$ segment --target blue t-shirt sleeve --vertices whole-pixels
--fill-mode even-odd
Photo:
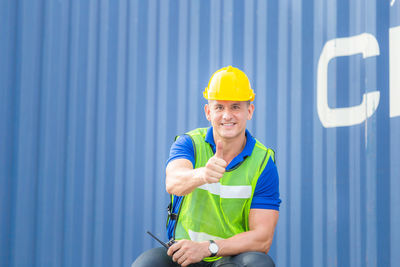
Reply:
[[[172,145],[170,151],[169,157],[166,164],[167,166],[170,161],[172,161],[176,159],[181,159],[181,158],[190,160],[194,168],[195,164],[195,158],[193,144],[192,139],[187,135],[181,135]]]
[[[251,208],[260,209],[270,209],[279,210],[280,205],[281,201],[279,197],[279,178],[276,165],[275,164],[271,157],[259,178],[257,182],[252,201]]]

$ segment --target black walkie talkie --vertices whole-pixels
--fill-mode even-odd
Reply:
[[[162,241],[149,231],[147,231],[148,234],[156,240],[167,249],[175,243],[175,240],[171,239],[168,243],[166,243]]]

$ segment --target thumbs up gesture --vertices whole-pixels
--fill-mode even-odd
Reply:
[[[227,163],[226,162],[223,158],[223,143],[220,141],[218,141],[216,147],[216,152],[214,156],[209,159],[206,165],[203,169],[202,174],[203,181],[206,183],[217,183],[222,177],[225,172],[225,168],[227,167]]]

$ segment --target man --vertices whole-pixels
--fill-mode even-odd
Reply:
[[[166,191],[173,196],[167,230],[169,238],[173,238],[177,241],[167,250],[163,248],[152,249],[144,253],[132,265],[134,266],[275,266],[272,260],[267,254],[271,245],[279,214],[280,205],[278,175],[274,160],[274,152],[263,145],[246,130],[246,124],[252,117],[255,108],[252,102],[255,96],[247,76],[238,69],[230,66],[219,70],[212,76],[208,85],[204,92],[204,97],[209,101],[205,106],[205,116],[211,123],[212,127],[196,129],[179,137],[172,146],[166,169]]]

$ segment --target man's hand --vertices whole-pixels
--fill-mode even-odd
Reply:
[[[200,175],[204,182],[207,183],[217,183],[222,177],[225,172],[227,165],[226,161],[223,158],[223,145],[221,141],[218,141],[216,147],[216,152],[214,156],[209,159],[205,167],[201,168],[201,172]]]
[[[180,240],[169,248],[167,252],[168,255],[171,256],[173,261],[176,262],[182,266],[187,266],[194,263],[200,262],[202,259],[211,255],[211,253],[208,248],[209,244],[207,241],[203,242],[196,242],[189,240]]]
[[[225,172],[227,164],[223,157],[223,147],[222,142],[217,142],[215,155],[209,159],[205,167],[193,169],[191,161],[184,159],[177,159],[168,163],[166,170],[166,189],[169,194],[180,196],[186,195],[190,193],[199,186],[209,183],[215,183],[219,182]]]

